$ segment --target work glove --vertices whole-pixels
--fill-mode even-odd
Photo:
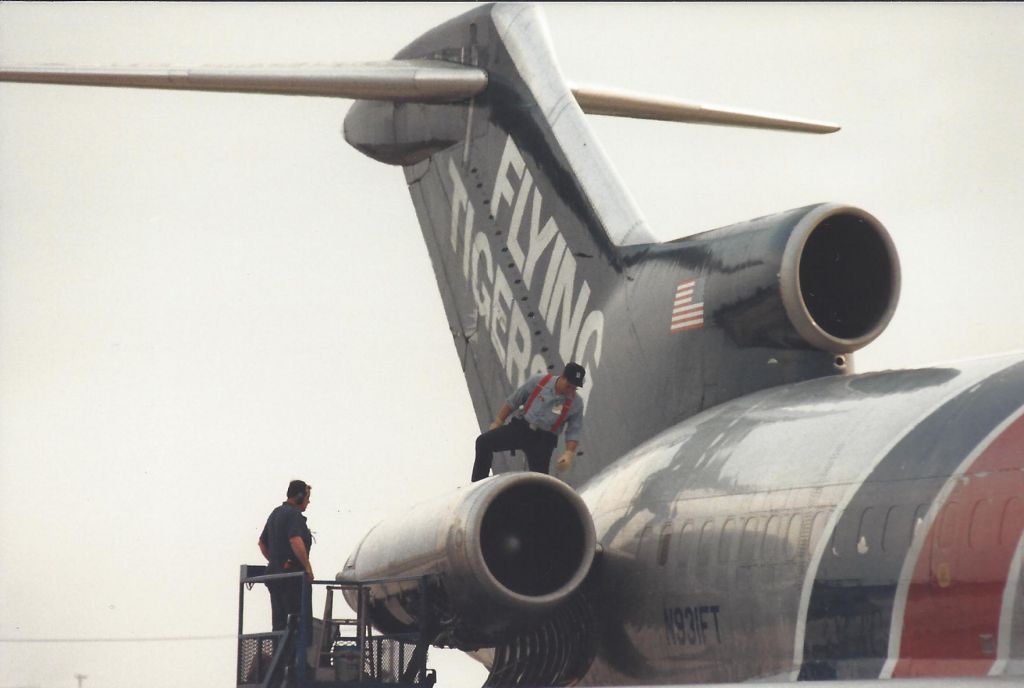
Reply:
[[[561,454],[556,463],[556,467],[559,472],[564,472],[570,469],[575,455],[573,451],[567,450]]]

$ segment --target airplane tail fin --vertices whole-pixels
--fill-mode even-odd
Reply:
[[[467,102],[455,104],[405,103],[361,100],[352,107],[345,121],[345,139],[370,157],[404,169],[481,428],[487,426],[511,391],[536,372],[559,371],[571,359],[587,367],[589,387],[600,379],[605,304],[622,276],[618,247],[655,241],[588,129],[581,109],[558,69],[540,13],[530,5],[495,5],[478,8],[425,34],[400,53],[396,59],[453,60],[486,71],[489,86]]]

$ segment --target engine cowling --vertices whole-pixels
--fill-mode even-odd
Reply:
[[[441,623],[449,643],[468,649],[497,644],[516,628],[540,618],[568,599],[584,580],[594,558],[596,543],[593,521],[584,503],[572,488],[557,479],[539,473],[518,473],[496,476],[411,508],[404,516],[378,524],[364,538],[337,579],[369,581],[386,578],[430,575],[433,586],[428,595],[432,623]],[[398,632],[420,627],[425,608],[417,580],[370,585],[368,607],[374,625],[386,632]],[[353,608],[358,603],[352,596],[347,600]]]
[[[840,204],[817,204],[707,232],[695,238],[708,244],[712,263],[744,268],[728,274],[726,282],[716,287],[730,305],[720,310],[717,319],[740,346],[762,346],[820,350],[835,353],[849,353],[862,348],[879,336],[894,315],[900,291],[900,262],[889,233],[877,219],[862,209]]]
[[[899,260],[890,236],[878,220],[859,208],[829,204],[817,207],[801,218],[787,242],[780,268],[780,285],[783,303],[790,321],[805,342],[816,348],[828,351],[851,352],[873,341],[886,327],[894,314],[900,289]]]

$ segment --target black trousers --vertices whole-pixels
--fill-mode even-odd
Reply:
[[[515,418],[508,424],[481,434],[476,441],[476,452],[471,481],[476,482],[487,477],[491,469],[494,452],[520,449],[525,453],[530,471],[548,474],[551,455],[557,443],[557,435],[548,431],[531,429],[528,423],[520,418]]]
[[[274,631],[285,630],[287,626],[287,618],[289,614],[299,615],[301,608],[301,581],[297,579],[287,579],[283,580],[269,581],[266,584],[270,594],[272,613],[272,627]]]
[[[301,612],[302,593],[304,587],[311,589],[311,585],[298,577],[269,581],[266,584],[270,594],[272,613],[272,627],[274,631],[285,630],[287,626],[288,615],[294,615],[298,618]],[[279,573],[302,570],[295,567],[285,570],[281,567],[270,566],[267,573]],[[311,618],[306,628],[311,639]]]

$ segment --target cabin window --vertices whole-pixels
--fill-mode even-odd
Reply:
[[[637,541],[637,547],[635,555],[636,559],[640,559],[644,544],[650,535],[651,529],[650,525],[645,525],[641,531]]]
[[[667,563],[670,547],[672,532],[672,524],[669,522],[663,526],[659,540],[657,559],[658,566],[663,566]]]
[[[808,544],[808,552],[814,552],[819,541],[824,531],[828,513],[824,511],[820,511],[814,514],[811,526],[810,536]]]
[[[766,522],[761,548],[762,559],[767,562],[779,561],[782,550],[782,539],[780,533],[782,528],[783,520],[778,516],[772,515]]]
[[[844,523],[840,512],[834,520],[833,525],[833,529],[829,535],[825,553],[827,555],[839,557],[843,554],[849,555],[849,543],[839,539],[841,525]],[[821,512],[825,514],[825,525],[827,525],[828,516],[827,512]],[[851,536],[847,535],[848,539]]]
[[[1024,504],[1018,497],[1013,497],[1007,501],[1001,518],[999,544],[1015,544],[1024,526]]]
[[[739,562],[746,564],[751,564],[757,559],[757,545],[759,541],[760,529],[760,521],[756,516],[746,519],[741,539],[740,545]]]
[[[736,519],[732,518],[728,518],[723,525],[721,536],[719,541],[718,556],[719,563],[725,563],[730,561],[733,554],[738,527]]]
[[[714,532],[714,522],[710,520],[704,523],[702,527],[698,548],[698,565],[707,566],[711,559],[711,554],[713,550]]]
[[[881,544],[882,551],[889,551],[899,547],[899,538],[900,506],[892,506],[887,510],[884,523]]]
[[[679,535],[678,556],[678,567],[682,568],[687,565],[688,559],[692,557],[693,553],[691,550],[695,545],[694,540],[694,528],[691,521],[685,521]]]
[[[973,550],[982,550],[992,547],[995,543],[998,527],[994,520],[991,508],[987,500],[979,500],[974,506],[971,513],[968,534],[968,547]]]
[[[872,537],[870,531],[873,509],[869,507],[862,512],[858,528],[856,540],[853,545],[857,554],[864,555],[868,553],[872,545],[877,544],[871,542]]]

